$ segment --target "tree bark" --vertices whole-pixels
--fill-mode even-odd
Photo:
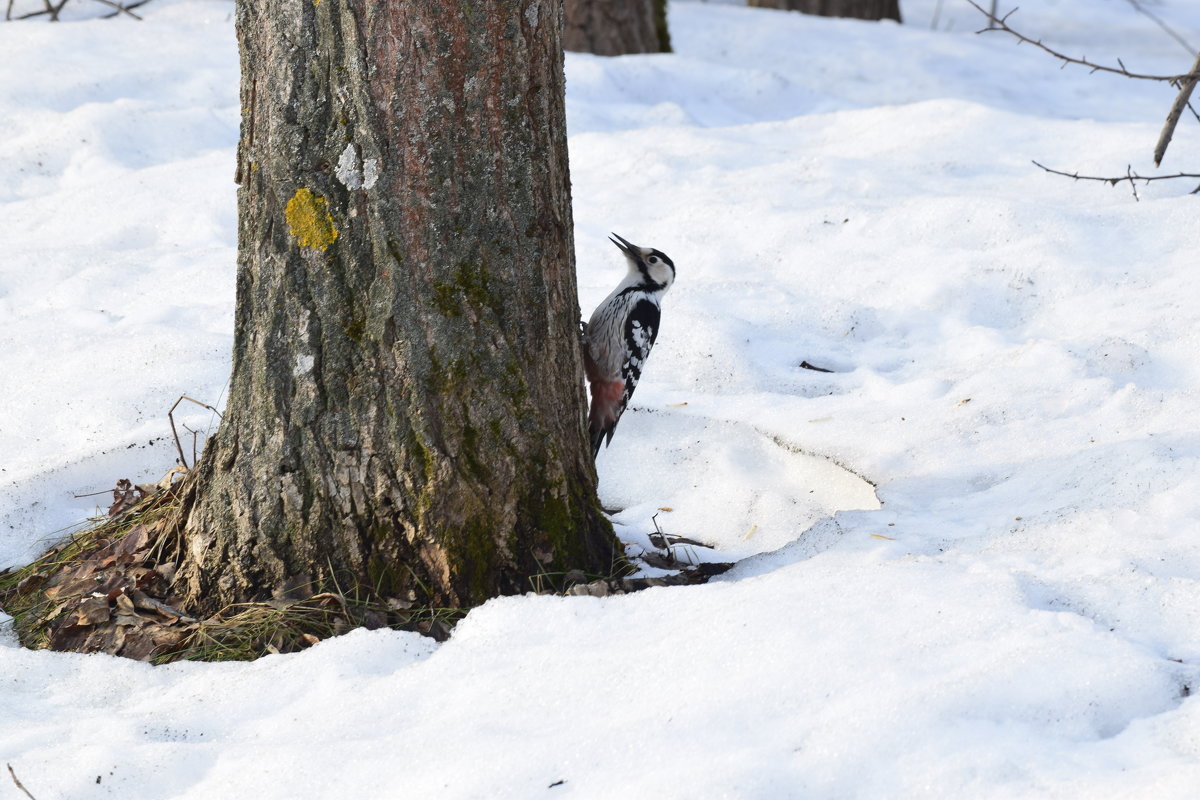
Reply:
[[[587,449],[564,116],[560,0],[445,0],[437,4],[387,0],[241,0],[237,7],[243,113],[238,162],[239,248],[235,342],[228,412],[184,495],[183,560],[176,583],[189,609],[208,614],[230,603],[352,586],[376,596],[459,607],[530,588],[530,577],[575,568],[606,574],[613,566],[615,540],[597,502],[595,470]]]
[[[564,45],[566,50],[610,56],[645,53],[671,52],[666,13],[666,0],[564,0],[565,16]]]
[[[803,13],[822,16],[855,18],[869,20],[891,19],[900,22],[899,0],[748,0],[748,6],[799,11]]]

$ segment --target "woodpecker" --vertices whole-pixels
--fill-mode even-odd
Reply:
[[[659,331],[661,300],[675,280],[675,267],[670,258],[657,249],[638,247],[614,233],[610,239],[625,255],[628,267],[626,276],[595,310],[584,329],[584,362],[591,395],[589,415],[589,435],[595,458],[602,445],[610,442],[619,419],[636,387]]]

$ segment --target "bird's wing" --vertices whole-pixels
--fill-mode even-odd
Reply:
[[[621,367],[621,375],[624,382],[624,392],[620,402],[618,416],[623,412],[639,381],[646,361],[657,338],[661,314],[659,304],[647,299],[642,299],[634,307],[625,321],[624,334],[626,349],[626,358]]]
[[[625,318],[621,335],[624,347],[624,358],[620,361],[619,378],[602,376],[599,368],[590,365],[589,375],[592,400],[589,416],[589,430],[594,456],[598,453],[600,446],[611,441],[615,428],[629,401],[641,376],[646,361],[657,338],[661,313],[657,303],[649,299],[640,299]],[[594,367],[597,374],[594,380],[591,371]]]

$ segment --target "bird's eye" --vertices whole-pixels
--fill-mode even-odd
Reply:
[[[648,259],[648,263],[653,264],[655,264],[659,262],[659,261],[658,257],[654,256],[650,256]]]

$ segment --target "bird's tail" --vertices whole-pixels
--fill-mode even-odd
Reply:
[[[615,428],[623,410],[622,401],[624,393],[624,380],[617,379],[610,381],[593,381],[589,386],[592,398],[589,413],[589,433],[594,459],[597,455],[602,445],[607,445],[611,440]]]

